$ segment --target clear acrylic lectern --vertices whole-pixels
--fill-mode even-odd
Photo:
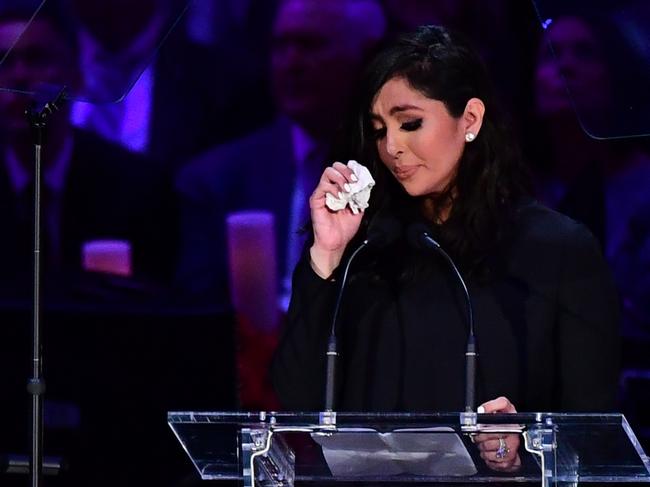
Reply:
[[[458,413],[319,413],[169,412],[167,421],[203,479],[242,480],[245,487],[264,486],[291,486],[295,483],[388,482],[392,484],[426,483],[539,482],[545,487],[561,483],[596,482],[650,482],[650,464],[624,416],[620,414],[567,414],[545,413],[491,414]],[[474,441],[480,434],[496,436],[516,435],[519,440],[516,462],[506,471],[482,459]]]

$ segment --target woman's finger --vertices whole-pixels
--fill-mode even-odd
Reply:
[[[501,444],[498,438],[494,438],[496,439],[492,439],[480,442],[477,442],[477,446],[480,451],[485,452],[497,451],[499,448]]]
[[[347,193],[350,189],[349,183],[347,179],[343,174],[333,167],[329,166],[331,167],[326,168],[321,179],[321,183],[323,181],[337,184],[339,186],[339,190]]]
[[[344,164],[340,162],[336,162],[331,166],[339,172],[345,177],[348,182],[352,183],[358,181],[357,177],[354,173],[349,167]]]
[[[325,205],[325,198],[328,193],[335,197],[339,197],[340,190],[339,186],[333,183],[321,181],[312,194],[310,198],[310,206],[313,208],[319,208]]]
[[[515,470],[519,467],[515,467],[516,463],[514,460],[502,462],[498,462],[489,460],[485,460],[488,467],[496,471],[510,471]]]
[[[508,398],[502,396],[493,400],[485,402],[480,406],[478,412],[489,413],[517,413],[515,406],[510,402]]]
[[[480,457],[487,461],[492,461],[498,463],[502,463],[510,461],[517,455],[517,452],[510,449],[506,447],[503,449],[499,448],[495,450],[485,451],[480,451]]]
[[[473,438],[473,442],[478,444],[486,441],[493,440],[499,440],[497,439],[503,436],[503,434],[501,433],[482,433],[478,434],[475,434]]]
[[[518,471],[521,467],[521,457],[517,454],[510,459],[503,461],[495,461],[488,459],[483,459],[488,467],[489,468],[496,471],[507,472],[514,472]]]

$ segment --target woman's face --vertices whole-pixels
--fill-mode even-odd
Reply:
[[[463,116],[456,118],[451,116],[443,102],[429,98],[412,88],[404,78],[393,78],[384,84],[378,93],[371,108],[371,116],[380,158],[410,196],[421,196],[438,193],[444,190],[454,177],[464,148],[467,123]]]

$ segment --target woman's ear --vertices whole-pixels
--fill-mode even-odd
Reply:
[[[485,111],[485,104],[478,98],[471,98],[467,103],[464,112],[462,116],[466,141],[469,142],[473,141],[479,134],[482,124]]]

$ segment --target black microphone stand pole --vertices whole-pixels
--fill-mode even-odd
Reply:
[[[45,382],[43,376],[41,332],[41,192],[42,170],[41,154],[48,120],[60,108],[60,104],[64,101],[66,88],[64,86],[54,100],[48,103],[40,110],[32,106],[26,110],[26,115],[32,129],[33,136],[35,161],[34,168],[34,231],[33,254],[33,318],[32,341],[32,374],[26,389],[31,396],[31,446],[30,469],[30,486],[35,487],[40,487],[43,468],[43,396],[45,392]]]
[[[338,357],[338,352],[336,338],[336,332],[338,316],[347,279],[350,267],[354,259],[361,250],[368,246],[369,241],[367,237],[362,243],[351,255],[346,263],[334,310],[326,358],[325,410],[319,414],[321,427],[336,428],[335,396],[336,392],[336,361]]]

